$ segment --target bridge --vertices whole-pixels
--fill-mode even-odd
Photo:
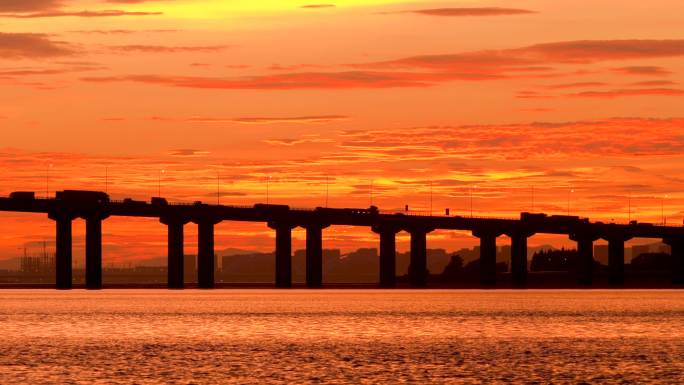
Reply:
[[[621,285],[624,281],[624,245],[627,240],[638,237],[660,239],[671,247],[674,262],[672,267],[673,283],[684,284],[684,227],[662,226],[632,221],[628,224],[592,222],[585,218],[521,212],[519,219],[507,219],[454,216],[413,215],[381,212],[375,207],[364,209],[323,208],[297,209],[285,205],[259,204],[248,206],[212,205],[199,202],[192,204],[173,204],[160,197],[153,197],[150,202],[127,199],[116,201],[103,192],[64,190],[49,198],[36,198],[33,192],[16,192],[0,199],[0,211],[12,212],[45,213],[56,224],[56,286],[59,290],[72,288],[72,221],[79,217],[86,221],[86,251],[85,262],[86,288],[97,289],[102,287],[102,222],[110,216],[157,218],[168,230],[168,288],[183,288],[184,225],[194,222],[198,227],[198,287],[211,289],[214,285],[214,226],[223,221],[262,222],[275,231],[275,285],[282,288],[292,286],[292,229],[298,227],[306,229],[306,283],[309,288],[321,287],[323,283],[322,254],[322,230],[332,225],[363,226],[378,234],[380,266],[379,281],[381,287],[396,286],[395,267],[396,254],[395,237],[399,231],[410,233],[409,285],[413,287],[425,287],[427,283],[427,234],[438,229],[470,231],[480,242],[480,282],[484,287],[496,284],[496,241],[499,236],[506,235],[511,238],[511,275],[514,286],[525,287],[527,279],[527,239],[537,233],[566,235],[577,243],[578,259],[575,278],[580,285],[591,285],[593,273],[593,243],[601,238],[608,242],[610,284]]]

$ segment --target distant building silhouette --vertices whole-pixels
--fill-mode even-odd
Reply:
[[[559,250],[542,250],[534,253],[530,264],[530,271],[573,271],[575,268],[578,255],[575,249],[568,250],[563,248]]]
[[[197,259],[196,255],[184,255],[184,281],[190,283],[197,282]]]
[[[673,261],[670,254],[661,252],[657,252],[655,253],[643,253],[632,259],[630,266],[631,270],[650,271],[668,271],[672,266]]]

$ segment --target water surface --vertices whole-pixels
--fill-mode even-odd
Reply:
[[[0,383],[329,383],[557,383],[684,383],[684,292],[660,290],[509,290],[210,290],[131,290],[116,289],[98,291],[0,290]]]

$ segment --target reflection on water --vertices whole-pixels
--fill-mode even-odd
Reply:
[[[438,383],[514,382],[519,383],[684,383],[684,291],[543,290],[516,291],[408,290],[215,290],[211,291],[115,290],[94,291],[0,290],[0,383],[191,383]]]

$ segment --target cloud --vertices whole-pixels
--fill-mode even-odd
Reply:
[[[660,76],[670,75],[671,71],[659,66],[629,66],[627,67],[614,68],[613,71],[618,73],[630,75]]]
[[[391,14],[410,13],[433,16],[454,17],[483,16],[496,16],[507,15],[530,14],[537,13],[533,11],[522,9],[509,8],[487,7],[482,7],[478,8],[447,8],[425,9],[411,10],[391,12],[385,12],[382,14]]]
[[[605,86],[609,84],[602,82],[575,82],[573,83],[556,84],[544,86],[544,88],[551,89],[566,89],[575,88],[594,87]]]
[[[62,6],[64,2],[60,0],[2,0],[0,3],[0,12],[28,12],[39,11],[49,9],[54,9],[58,8]]]
[[[680,89],[664,88],[647,88],[643,89],[621,89],[602,91],[587,91],[565,95],[569,97],[588,98],[604,98],[609,99],[622,97],[639,96],[684,96],[684,90]]]
[[[286,117],[245,117],[228,119],[216,118],[205,118],[197,117],[188,119],[187,121],[207,123],[228,123],[251,124],[259,125],[278,124],[288,123],[295,124],[329,123],[339,121],[345,121],[351,119],[347,116],[337,115],[323,115],[321,116],[308,116]]]
[[[149,75],[138,75],[99,77],[86,77],[81,80],[88,82],[117,82],[126,81],[169,86],[187,88],[214,89],[278,89],[282,90],[297,89],[340,89],[373,88],[426,87],[449,80],[466,80],[470,81],[500,79],[502,75],[463,73],[402,72],[390,71],[345,71],[341,72],[317,72],[295,73],[232,78],[200,77]]]
[[[299,138],[295,139],[290,138],[286,139],[267,139],[262,142],[272,145],[281,146],[285,146],[289,147],[302,144],[313,143],[334,143],[334,139],[316,138]]]
[[[684,56],[684,40],[598,40],[594,41],[570,41],[540,44],[510,49],[413,56],[388,61],[352,64],[354,70],[344,71],[304,71],[229,78],[139,74],[117,76],[89,77],[81,80],[92,82],[115,82],[126,81],[177,87],[212,89],[262,89],[279,90],[302,89],[332,89],[428,87],[452,81],[485,81],[505,79],[524,79],[558,77],[565,75],[553,69],[550,65],[583,65],[600,62]]]
[[[304,5],[299,8],[308,9],[317,9],[328,8],[332,8],[337,7],[333,4],[312,4],[308,5]]]
[[[50,11],[30,13],[0,13],[0,17],[25,19],[34,18],[66,17],[83,17],[87,18],[104,17],[136,16],[151,16],[162,15],[162,12],[135,12],[120,10],[85,11],[68,11],[56,10],[54,11]]]
[[[110,35],[123,34],[146,33],[160,33],[179,32],[179,30],[171,29],[159,29],[139,30],[117,29],[111,30],[79,30],[67,31],[70,33],[89,34]]]
[[[194,52],[216,52],[228,48],[228,46],[172,46],[150,45],[123,45],[121,46],[111,46],[110,49],[121,52],[132,52],[155,53],[171,53]]]
[[[0,32],[0,59],[35,59],[48,58],[72,55],[76,53],[75,49],[67,43],[58,41],[51,40],[48,35],[44,34],[30,33],[6,33]]]
[[[651,80],[649,81],[644,81],[631,83],[630,85],[635,86],[645,86],[649,87],[656,86],[669,86],[679,84],[677,83],[672,81],[666,80]]]
[[[192,149],[177,149],[175,150],[169,151],[168,155],[174,156],[177,157],[198,157],[205,156],[211,154],[211,152],[202,150]]]
[[[684,152],[684,119],[675,118],[665,119],[614,118],[601,120],[566,122],[541,122],[521,124],[469,125],[450,127],[424,127],[343,132],[340,136],[340,146],[346,155],[355,161],[366,159],[386,162],[407,161],[414,162],[452,159],[493,160],[551,159],[581,156],[585,157],[678,155]]]

